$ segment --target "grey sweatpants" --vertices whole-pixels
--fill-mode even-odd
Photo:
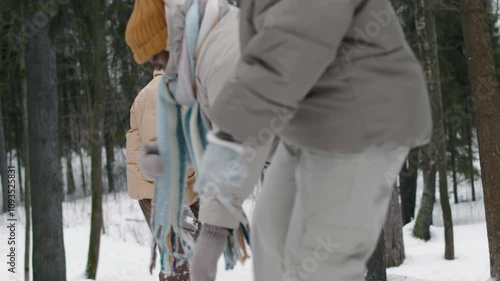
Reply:
[[[374,249],[386,215],[393,185],[401,167],[408,153],[409,148],[370,148],[361,153],[351,154],[330,154],[310,152],[281,141],[267,174],[263,188],[258,197],[253,216],[251,238],[254,267],[254,280],[259,281],[300,280],[323,281],[363,281],[366,261]]]

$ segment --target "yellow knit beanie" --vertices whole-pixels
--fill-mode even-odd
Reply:
[[[134,8],[126,27],[125,37],[127,45],[130,47],[134,55],[134,60],[139,64],[145,63],[151,57],[165,49],[168,36],[166,22],[163,0],[135,0]]]

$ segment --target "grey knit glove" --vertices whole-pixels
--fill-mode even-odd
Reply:
[[[198,225],[197,220],[195,216],[191,210],[189,206],[185,205],[183,206],[182,215],[182,224],[181,226],[184,232],[187,234],[194,240],[196,239],[197,229],[198,231]]]
[[[138,163],[141,171],[145,178],[150,181],[156,181],[160,177],[164,170],[164,166],[161,159],[159,155],[159,150],[157,141],[154,143],[143,143],[141,151],[138,157]]]

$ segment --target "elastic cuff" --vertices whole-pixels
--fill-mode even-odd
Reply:
[[[207,235],[205,236],[212,239],[221,240],[225,240],[227,237],[228,233],[228,229],[208,224],[204,224],[203,223],[201,233],[202,231],[202,235]]]

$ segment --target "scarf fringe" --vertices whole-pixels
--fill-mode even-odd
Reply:
[[[199,110],[199,105],[196,101],[196,89],[194,76],[195,58],[206,37],[218,21],[219,12],[218,0],[211,0],[206,4],[210,11],[204,15],[204,19],[200,18],[198,0],[194,0],[186,15],[185,27],[178,73],[174,74],[164,74],[157,98],[157,122],[158,140],[162,162],[167,169],[157,181],[153,201],[153,237],[150,267],[151,273],[156,265],[156,245],[158,245],[160,256],[161,272],[171,274],[189,258],[193,252],[194,242],[181,228],[182,220],[182,210],[186,180],[186,167],[189,156],[197,174],[201,161],[202,155],[207,143],[206,138],[206,133]],[[230,232],[226,244],[224,254],[226,261],[226,269],[232,269],[238,261],[245,262],[249,257],[246,245],[249,241],[247,221],[245,216],[241,214],[230,204],[220,201],[242,222],[238,228]],[[182,104],[188,108],[182,115],[181,108]],[[201,28],[205,19],[205,25]]]
[[[231,230],[228,236],[224,252],[225,264],[225,270],[233,270],[237,262],[245,263],[250,257],[246,248],[246,244],[250,245],[248,237],[248,227],[240,223],[240,225],[237,229]]]

